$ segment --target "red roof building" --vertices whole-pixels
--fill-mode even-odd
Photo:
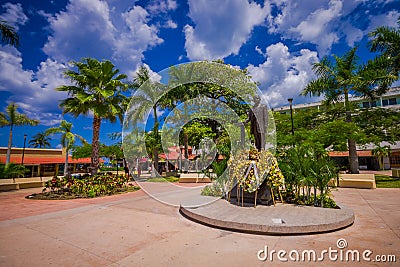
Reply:
[[[64,171],[64,167],[66,156],[64,149],[51,149],[29,148],[12,148],[11,150],[10,163],[19,164],[23,164],[28,170],[26,177],[51,176],[58,175],[62,175]],[[70,156],[68,156],[69,169],[71,173],[86,172],[91,162],[91,158],[74,159]],[[7,149],[6,147],[0,147],[0,163],[5,164]]]

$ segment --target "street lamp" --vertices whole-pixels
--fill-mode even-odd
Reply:
[[[27,134],[24,134],[24,141],[23,146],[22,157],[21,164],[23,167],[24,163],[24,158],[25,150],[26,142]]]
[[[289,98],[288,101],[290,105],[290,109],[291,123],[291,127],[292,135],[294,135],[294,130],[293,115],[293,111],[292,106],[293,98]]]

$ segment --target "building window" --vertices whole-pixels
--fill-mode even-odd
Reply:
[[[389,99],[389,105],[396,105],[397,103],[396,98],[393,98]]]
[[[376,107],[377,105],[376,101],[372,101],[370,102],[363,102],[362,105],[363,108]]]
[[[392,98],[388,99],[383,99],[382,102],[383,106],[394,105],[398,104],[397,103],[396,98]]]
[[[400,165],[400,155],[394,155],[390,156],[390,164],[393,165]]]

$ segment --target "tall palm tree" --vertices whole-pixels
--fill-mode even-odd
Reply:
[[[388,65],[388,71],[394,75],[398,76],[400,69],[400,16],[398,19],[398,28],[384,26],[380,27],[369,33],[369,37],[372,38],[369,44],[370,50],[373,52],[379,52],[381,53],[378,58],[385,60]]]
[[[328,103],[339,101],[344,99],[346,114],[346,121],[350,123],[352,121],[351,114],[351,108],[349,100],[349,94],[354,94],[372,98],[378,95],[385,93],[388,88],[387,86],[392,79],[387,76],[383,73],[373,64],[362,66],[358,64],[358,58],[356,54],[357,48],[353,48],[341,57],[334,56],[335,61],[333,64],[326,56],[319,62],[313,64],[313,69],[318,78],[309,83],[303,90],[301,94],[319,96],[324,95]],[[356,150],[356,142],[348,137],[348,144],[350,164],[350,169],[351,173],[358,173],[358,158]]]
[[[14,126],[31,125],[36,125],[40,122],[38,120],[30,119],[27,115],[19,113],[17,110],[18,106],[16,103],[12,102],[6,108],[6,112],[0,112],[0,127],[9,126],[10,128],[9,134],[8,147],[6,157],[6,165],[10,164],[10,159],[12,142],[12,138],[13,130]]]
[[[18,47],[19,43],[19,37],[14,27],[10,26],[6,21],[2,20],[0,20],[0,25],[1,39],[2,43],[9,44],[13,46]]]
[[[61,144],[64,149],[65,149],[66,153],[65,163],[64,168],[64,176],[68,176],[69,175],[68,168],[68,158],[70,149],[72,148],[75,143],[77,137],[84,145],[86,142],[84,138],[77,134],[72,133],[72,123],[70,123],[64,120],[63,119],[58,127],[53,127],[46,130],[45,135],[61,134]]]
[[[195,64],[190,64],[186,65],[181,65],[177,67],[171,67],[169,73],[170,78],[169,82],[169,86],[174,87],[174,90],[169,92],[167,96],[164,99],[164,105],[168,106],[172,106],[176,105],[180,102],[183,102],[183,112],[182,116],[184,120],[184,125],[188,122],[186,118],[188,114],[187,105],[187,101],[199,95],[198,87],[195,85],[186,83],[189,81],[191,81],[195,71]],[[183,136],[184,150],[184,155],[187,161],[189,155],[188,152],[188,135],[184,127],[182,129]],[[185,163],[185,169],[187,167]]]
[[[90,58],[86,58],[81,62],[73,62],[72,64],[77,67],[77,71],[68,70],[64,73],[71,81],[75,85],[65,85],[57,88],[58,91],[67,91],[70,97],[61,101],[60,107],[63,109],[63,113],[71,113],[76,117],[82,114],[87,116],[91,111],[93,114],[93,122],[92,151],[91,161],[92,169],[92,174],[96,174],[99,167],[99,137],[101,122],[102,118],[114,123],[118,119],[122,122],[124,113],[127,103],[127,98],[121,93],[129,88],[122,80],[128,77],[124,74],[118,74],[119,70],[114,68],[115,66],[108,60],[100,62],[98,60]]]
[[[129,110],[135,112],[128,112],[127,117],[130,122],[136,123],[145,119],[146,114],[151,110],[153,113],[154,120],[153,131],[154,142],[152,142],[153,156],[153,160],[154,166],[152,169],[152,177],[157,173],[153,171],[158,171],[158,147],[157,142],[159,139],[159,123],[157,113],[157,108],[161,106],[161,96],[163,92],[163,85],[159,83],[150,80],[149,70],[145,66],[141,66],[137,72],[131,85],[131,87],[137,89],[135,94],[130,101],[131,105]]]
[[[36,148],[46,148],[51,146],[50,143],[51,138],[50,138],[44,133],[43,133],[40,132],[33,136],[33,139],[30,140],[29,143],[30,146]]]

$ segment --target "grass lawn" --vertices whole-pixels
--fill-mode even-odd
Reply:
[[[146,181],[148,182],[178,182],[179,180],[179,178],[174,176],[170,176],[168,177],[161,177],[151,178]]]
[[[375,179],[377,188],[400,188],[400,178],[396,178],[386,175],[375,174]]]

